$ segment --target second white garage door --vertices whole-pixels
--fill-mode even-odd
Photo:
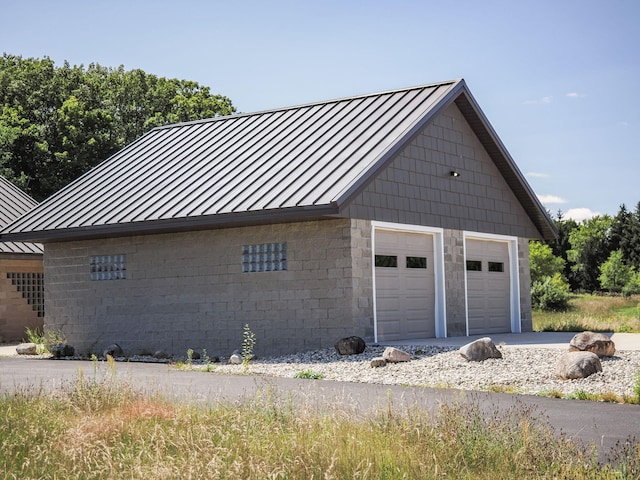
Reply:
[[[465,243],[466,247],[466,260],[468,327],[470,335],[477,334],[511,332],[511,316],[509,247],[507,242],[472,239],[467,239]]]
[[[375,239],[376,320],[379,341],[391,341],[435,337],[435,297],[433,236],[429,234],[376,230]]]

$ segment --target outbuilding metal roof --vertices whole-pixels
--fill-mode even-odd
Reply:
[[[476,106],[462,79],[452,81],[255,113],[235,115],[156,128],[76,180],[32,211],[0,232],[4,236],[42,241],[73,238],[176,230],[336,215],[348,199],[367,183],[395,152],[443,108],[464,96],[474,110]],[[501,143],[495,152],[503,157],[503,167],[511,174],[514,190],[543,235],[554,231],[549,219]],[[493,134],[488,134],[487,140],[494,143]]]
[[[0,226],[5,226],[30,210],[36,206],[37,202],[18,188],[4,178],[0,176]],[[28,242],[9,242],[0,242],[0,253],[13,253],[42,254],[43,250],[42,245]]]

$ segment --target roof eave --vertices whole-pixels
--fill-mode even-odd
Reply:
[[[333,218],[338,214],[338,206],[334,203],[326,205],[319,205],[305,206],[276,210],[267,210],[170,219],[155,220],[118,224],[85,226],[62,229],[9,233],[0,235],[0,241],[25,241],[43,243],[96,239],[129,236],[171,233],[201,230],[210,230],[224,228],[262,225],[276,223],[286,223]]]

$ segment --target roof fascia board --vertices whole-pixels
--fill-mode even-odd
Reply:
[[[272,210],[192,217],[131,223],[102,225],[75,228],[5,234],[0,235],[0,241],[26,241],[42,243],[140,235],[146,235],[236,227],[242,227],[278,223],[286,223],[333,218],[338,217],[338,208],[336,204],[327,205],[289,208],[276,211]]]

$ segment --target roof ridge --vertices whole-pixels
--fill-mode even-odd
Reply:
[[[413,86],[386,90],[363,94],[359,94],[331,99],[311,102],[250,112],[238,113],[227,115],[175,123],[155,127],[148,132],[205,123],[209,123],[228,120],[275,113],[280,112],[329,104],[355,100],[371,97],[392,94],[414,90],[464,83],[464,78],[458,78],[456,79]]]

